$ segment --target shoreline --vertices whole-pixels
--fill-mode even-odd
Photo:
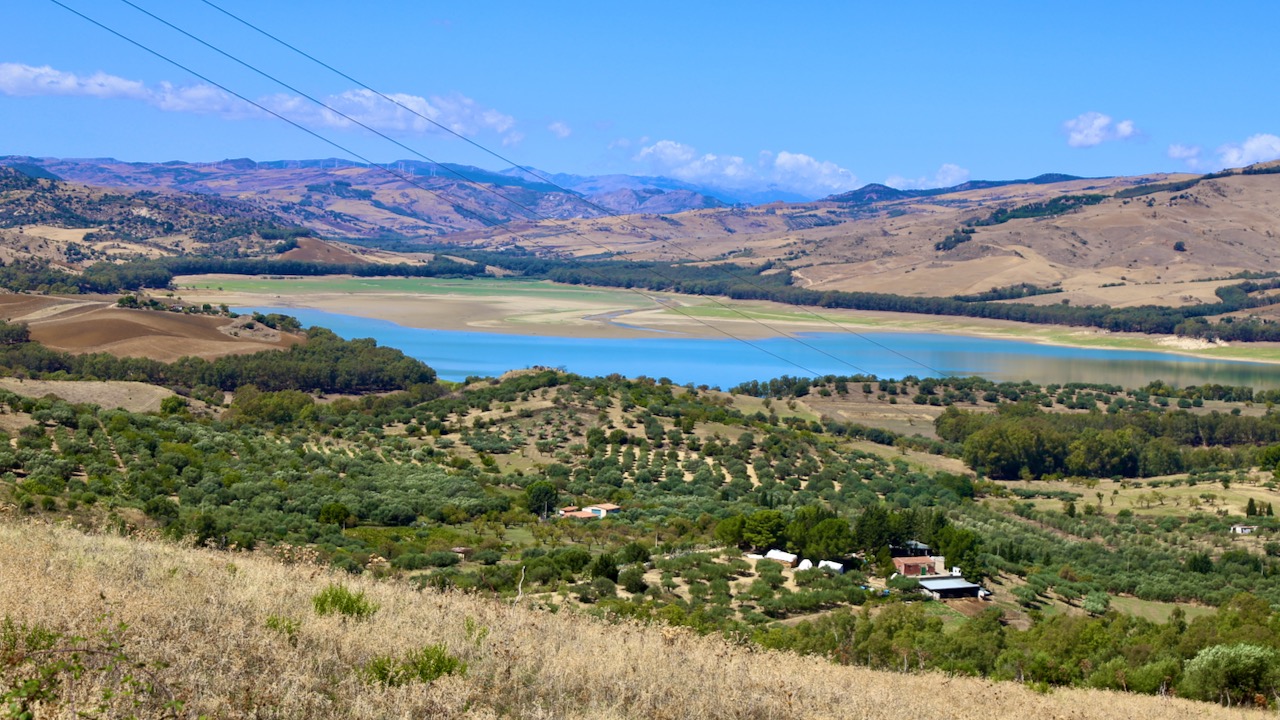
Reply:
[[[714,339],[728,336],[750,340],[818,332],[860,334],[864,332],[929,333],[1008,340],[1086,349],[1152,352],[1204,360],[1280,365],[1280,343],[1222,344],[1196,348],[1171,346],[1171,342],[1198,342],[1166,335],[1113,332],[1095,328],[1031,324],[1005,320],[873,311],[815,309],[765,301],[736,301],[725,298],[524,281],[504,287],[504,281],[430,280],[413,289],[393,288],[409,282],[379,282],[373,279],[344,279],[343,284],[360,286],[346,291],[325,287],[337,283],[327,278],[269,279],[205,275],[174,278],[185,301],[223,303],[231,306],[313,310],[386,321],[411,328],[480,332],[547,337],[616,339],[666,337]]]

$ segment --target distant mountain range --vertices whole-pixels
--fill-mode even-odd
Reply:
[[[807,202],[811,199],[775,188],[755,191],[733,190],[690,183],[667,177],[615,174],[590,176],[511,167],[497,172],[469,165],[402,160],[379,167],[337,158],[261,161],[243,158],[204,163],[173,161],[159,163],[127,162],[109,158],[67,159],[0,156],[0,165],[16,167],[33,176],[55,178],[96,186],[130,189],[169,189],[245,198],[254,196],[279,203],[300,202],[303,208],[324,207],[330,214],[330,233],[354,235],[375,234],[407,235],[444,234],[519,220],[589,218],[615,214],[670,214],[731,206]],[[1025,180],[972,181],[946,188],[904,190],[873,183],[856,190],[827,197],[824,201],[856,206],[1026,184],[1042,185],[1081,180],[1075,176],[1052,173]],[[349,185],[352,191],[340,191],[342,208],[331,208],[316,188],[335,187]],[[281,206],[275,209],[306,224],[316,225],[315,213]],[[389,187],[428,197],[385,199],[378,194]],[[353,212],[353,203],[366,202],[379,212]],[[353,215],[346,221],[332,214]]]
[[[1206,175],[1160,174],[1092,179],[1052,173],[1023,180],[968,182],[945,189],[905,190],[874,184],[816,201],[749,205],[708,194],[711,190],[669,178],[619,175],[585,176],[409,162],[393,163],[393,173],[343,160],[130,163],[109,159],[72,160],[0,156],[0,262],[34,256],[74,268],[104,258],[190,254],[277,256],[277,242],[306,228],[314,237],[278,256],[290,259],[362,256],[367,261],[423,261],[416,253],[445,243],[464,247],[517,248],[564,257],[626,256],[635,260],[765,263],[790,271],[793,281],[806,289],[963,296],[990,293],[1017,302],[1126,305],[1214,303],[1220,282],[1280,267],[1280,214],[1280,163],[1268,163]],[[390,255],[373,259],[371,247]]]
[[[534,180],[541,179],[588,196],[608,194],[620,190],[682,192],[709,197],[731,205],[752,205],[776,202],[805,202],[811,198],[772,187],[759,191],[737,190],[690,183],[661,176],[638,176],[622,174],[587,176],[564,173],[551,173],[533,168],[513,168],[502,171],[505,175]]]
[[[241,158],[208,163],[174,161],[159,163],[126,162],[110,158],[68,159],[0,156],[0,165],[17,167],[32,176],[49,177],[95,186],[128,189],[166,189],[241,197],[252,195],[279,202],[299,202],[304,208],[321,206],[332,212],[362,216],[389,234],[439,234],[513,221],[642,213],[666,214],[753,201],[667,178],[618,175],[598,176],[532,173],[515,168],[496,172],[474,166],[446,163],[440,165],[414,160],[397,161],[380,167],[334,158],[325,159],[258,161]],[[344,196],[341,208],[330,208],[324,197],[335,195],[332,187],[348,188],[335,194]],[[367,202],[380,212],[353,213],[353,203]],[[366,234],[360,229],[333,227],[340,234]],[[383,197],[383,191],[399,190],[395,197]],[[295,210],[303,221],[311,212]]]

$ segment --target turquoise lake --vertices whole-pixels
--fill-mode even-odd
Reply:
[[[858,335],[843,332],[797,334],[804,344],[789,338],[752,339],[749,344],[729,339],[692,339],[657,333],[652,337],[624,339],[588,339],[410,328],[384,321],[306,309],[260,307],[236,309],[240,312],[277,312],[295,316],[306,326],[325,326],[343,338],[374,338],[379,344],[396,348],[432,366],[441,378],[456,381],[471,376],[497,376],[508,370],[541,365],[590,376],[614,374],[668,378],[677,383],[729,387],[745,381],[790,376],[872,374],[884,378],[978,375],[999,381],[1030,380],[1037,383],[1098,382],[1137,388],[1155,379],[1178,385],[1213,383],[1269,388],[1280,386],[1280,365],[1202,359],[1163,353],[1062,347],[1025,342],[941,334],[865,332]]]

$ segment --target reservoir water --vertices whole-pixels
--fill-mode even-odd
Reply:
[[[978,375],[999,381],[1029,380],[1040,383],[1097,382],[1137,388],[1157,379],[1180,386],[1198,384],[1248,385],[1258,389],[1280,387],[1280,365],[1194,358],[1165,353],[1065,347],[1018,341],[941,334],[881,332],[797,334],[803,343],[787,338],[751,339],[748,344],[730,339],[695,339],[655,333],[654,338],[592,339],[408,328],[390,322],[307,309],[262,307],[236,309],[240,312],[277,312],[297,317],[304,326],[320,325],[347,339],[369,337],[386,346],[396,348],[432,366],[441,378],[458,381],[470,376],[497,376],[508,370],[541,365],[590,376],[616,374],[632,377],[668,378],[675,382],[728,388],[745,381],[790,376],[872,374],[884,378]]]

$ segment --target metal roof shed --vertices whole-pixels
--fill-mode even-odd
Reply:
[[[922,589],[928,594],[937,599],[968,597],[979,597],[981,588],[979,585],[966,581],[962,578],[951,577],[936,579],[922,579],[918,581]]]

